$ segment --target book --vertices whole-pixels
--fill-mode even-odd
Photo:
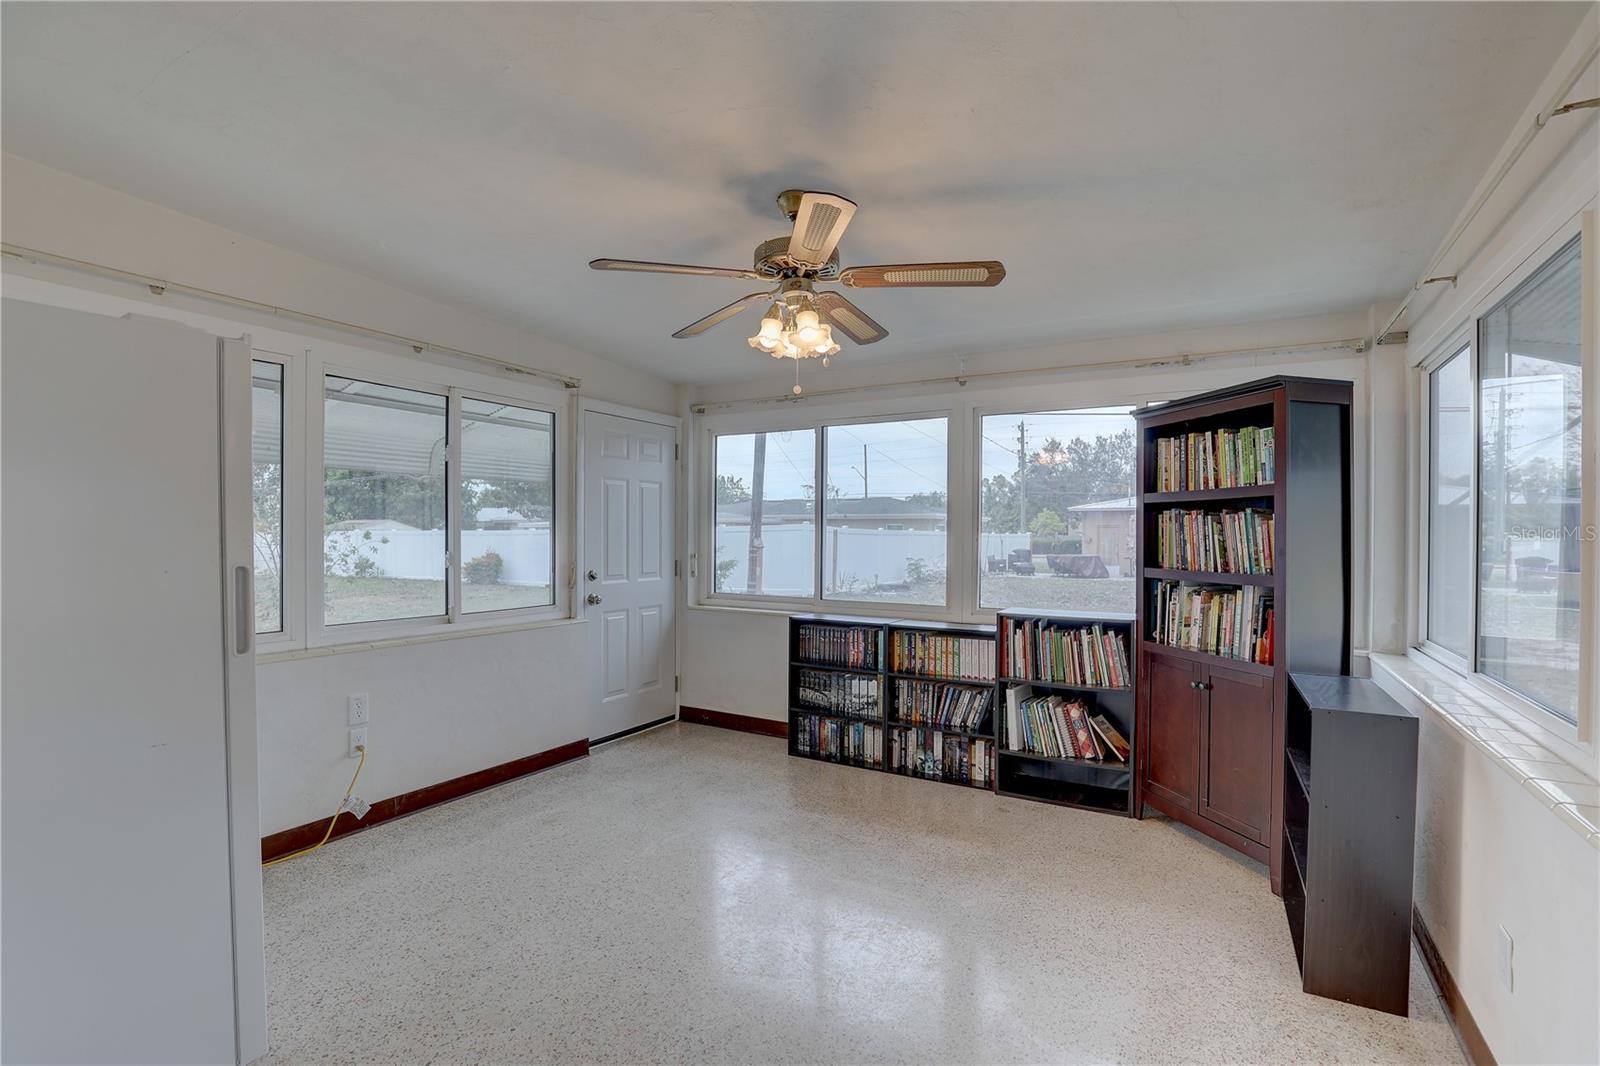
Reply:
[[[875,768],[883,766],[883,725],[808,714],[799,714],[794,717],[794,745],[797,753],[825,760]]]
[[[1045,619],[1018,619],[1003,615],[999,622],[999,637],[1005,658],[1005,677],[1087,687],[1122,688],[1130,685],[1132,676],[1124,636],[1097,623],[1087,626],[1066,624]]]
[[[1272,574],[1275,566],[1275,521],[1271,511],[1256,509],[1214,511],[1172,509],[1157,513],[1155,554],[1158,565],[1163,568],[1229,573]]]
[[[1156,484],[1153,491],[1168,492],[1269,485],[1275,481],[1275,435],[1273,427],[1246,427],[1191,433],[1156,440]]]
[[[1083,700],[1067,698],[1059,694],[1033,695],[1031,690],[1023,686],[1009,690],[1004,746],[1007,750],[1053,758],[1066,758],[1096,761],[1103,759],[1105,750],[1091,723],[1088,705]]]
[[[1156,583],[1152,591],[1150,639],[1157,644],[1270,666],[1273,661],[1274,610],[1271,589],[1253,586],[1242,587],[1196,584],[1165,580]]]
[[[961,636],[906,629],[892,631],[889,644],[889,659],[891,672],[992,682],[995,676],[995,641],[991,637]]]
[[[796,655],[799,661],[872,670],[876,670],[879,662],[881,631],[875,627],[858,627],[816,624],[805,624],[798,627]]]
[[[993,781],[994,765],[994,746],[990,740],[945,733],[935,728],[915,727],[898,727],[891,725],[888,746],[888,769],[893,772],[930,779],[988,788]]]
[[[902,723],[932,725],[967,731],[979,731],[985,721],[993,695],[993,688],[942,682],[933,682],[896,679],[894,708],[896,717]]]
[[[880,718],[879,681],[877,676],[833,671],[799,669],[796,673],[795,700],[798,708],[814,708],[825,712],[860,718]]]
[[[1116,759],[1126,763],[1131,755],[1131,746],[1127,740],[1105,715],[1097,714],[1090,717],[1091,723]]]

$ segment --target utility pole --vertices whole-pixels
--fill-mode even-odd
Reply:
[[[868,445],[862,444],[863,460],[862,464],[863,492],[863,499],[870,498],[869,479],[868,456]]]
[[[1019,422],[1018,426],[1019,434],[1019,458],[1018,477],[1019,499],[1019,532],[1024,533],[1028,531],[1027,518],[1027,493],[1026,482],[1028,459],[1026,432],[1026,422]]]
[[[746,592],[757,595],[763,591],[762,557],[764,547],[762,537],[764,482],[767,434],[757,433],[754,439],[751,504],[747,562],[747,575]]]

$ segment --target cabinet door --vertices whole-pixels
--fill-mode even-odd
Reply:
[[[1205,676],[1204,731],[1201,748],[1200,814],[1263,845],[1269,841],[1272,759],[1272,728],[1274,704],[1272,678],[1214,667]]]
[[[1147,730],[1142,742],[1146,751],[1145,789],[1159,799],[1191,811],[1196,809],[1199,781],[1199,755],[1202,693],[1195,687],[1199,677],[1198,667],[1187,661],[1158,654],[1148,656],[1144,690]]]

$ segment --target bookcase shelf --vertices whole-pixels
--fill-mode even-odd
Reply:
[[[1145,567],[1143,571],[1144,577],[1203,584],[1271,586],[1275,584],[1275,575],[1271,574],[1198,571],[1168,568]]]
[[[1287,894],[1296,868],[1282,814],[1292,793],[1304,803],[1306,792],[1283,746],[1289,670],[1341,675],[1349,668],[1351,443],[1351,382],[1278,375],[1136,411],[1138,502],[1135,529],[1139,587],[1138,748],[1135,786],[1139,801],[1268,865],[1273,891]],[[1161,564],[1186,559],[1216,566],[1209,539],[1221,527],[1224,551],[1260,559],[1269,544],[1271,573],[1230,573],[1170,568]],[[1164,629],[1188,636],[1198,622],[1223,650],[1238,650],[1243,658],[1170,645],[1155,637]],[[1204,512],[1205,522],[1173,524],[1173,510]],[[1240,519],[1211,517],[1237,511],[1263,512]]]
[[[1005,719],[1012,701],[1034,696],[1055,696],[1084,705],[1086,716],[1103,716],[1132,748],[1126,761],[1044,755],[1008,746],[1007,726],[997,721],[997,740],[1001,743],[996,778],[997,794],[1131,817],[1136,817],[1133,768],[1139,739],[1135,730],[1135,663],[1137,658],[1133,621],[1125,615],[1096,615],[1002,610],[997,615],[1000,678],[997,684],[996,715]],[[1021,645],[1031,660],[1038,657],[1033,644],[1043,632],[1076,634],[1098,628],[1120,646],[1120,669],[1126,669],[1127,685],[1097,685],[1055,680],[1039,680],[1017,675],[1032,672],[1032,662],[1014,662],[1013,644]],[[1065,639],[1059,651],[1066,657]]]
[[[793,756],[969,788],[992,790],[996,757],[994,731],[994,627],[818,615],[791,616],[790,634],[789,751]],[[842,714],[837,707],[807,705],[797,700],[803,670],[826,670],[868,679],[876,684],[872,716]],[[965,690],[966,699],[983,699],[976,728],[899,720],[897,708],[902,686],[928,686],[923,695],[944,694],[948,689]],[[856,760],[801,748],[802,726],[812,718],[870,727],[871,756]],[[812,661],[798,654],[801,627],[813,627],[812,634],[829,630],[853,631],[856,646],[877,648],[872,666],[843,666]],[[898,653],[929,664],[926,670],[892,670]],[[822,632],[824,639],[845,639],[839,634]],[[988,676],[972,678],[960,674],[986,672]]]
[[[1297,673],[1291,674],[1286,729],[1282,842],[1286,853],[1282,899],[1306,992],[1404,1016],[1408,1012],[1418,739],[1418,720],[1368,679]]]

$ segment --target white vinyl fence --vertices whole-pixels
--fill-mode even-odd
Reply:
[[[442,530],[337,530],[325,535],[325,558],[332,560],[333,574],[352,575],[358,557],[373,560],[372,576],[414,579],[441,579],[446,536]],[[498,530],[463,530],[461,536],[463,561],[469,562],[492,549],[504,559],[499,583],[511,585],[548,586],[551,581],[552,542],[549,528]]]
[[[908,565],[917,559],[928,572],[946,570],[946,533],[942,531],[830,528],[825,529],[823,571],[825,584],[833,589],[903,584],[909,582]],[[813,527],[810,523],[765,527],[762,539],[763,593],[774,595],[810,595]],[[718,525],[715,534],[717,564],[732,562],[732,571],[719,582],[721,588],[746,589],[749,542],[749,526]],[[1029,534],[980,534],[980,560],[991,555],[1003,556],[1014,548],[1030,546]]]

